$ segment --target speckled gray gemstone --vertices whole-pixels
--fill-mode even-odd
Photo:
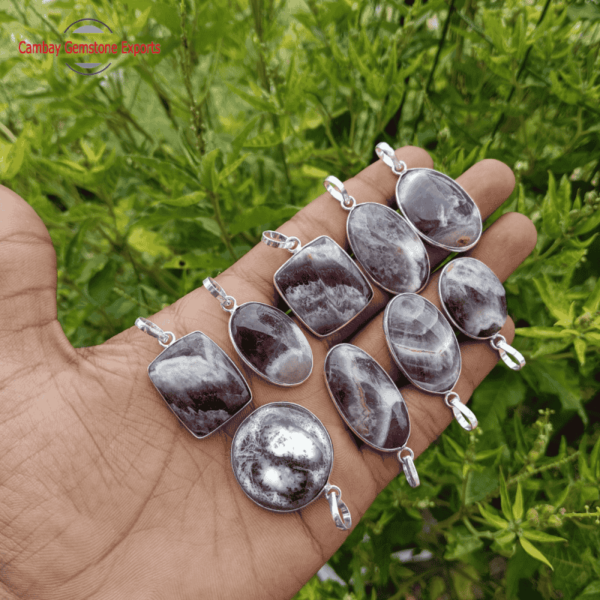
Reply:
[[[459,346],[455,335],[445,316],[429,301],[417,294],[403,294],[393,298],[388,305],[384,314],[384,331],[394,359],[400,368],[412,383],[425,390],[436,393],[444,393],[452,389],[459,377],[461,368],[461,359]]]
[[[332,333],[346,324],[362,311],[369,303],[373,294],[372,288],[360,270],[344,250],[329,237],[321,236],[306,245],[277,271],[274,278],[275,284],[284,300],[307,327],[319,336],[324,336]]]
[[[440,278],[439,285],[440,297],[443,305],[449,316],[459,329],[471,337],[480,338],[489,338],[498,333],[506,321],[507,317],[507,309],[505,291],[500,281],[494,273],[487,265],[476,259],[466,257],[453,260],[446,266]]]
[[[313,361],[311,348],[303,332],[291,318],[277,308],[256,302],[250,302],[242,305],[235,310],[230,321],[230,329],[234,343],[242,356],[257,373],[276,384],[293,385],[303,383],[311,373]]]
[[[356,258],[375,282],[383,288],[393,293],[416,292],[423,288],[429,278],[429,262],[426,250],[420,238],[401,215],[388,207],[374,203],[365,203],[356,206],[350,213],[347,224],[348,239]]]
[[[161,395],[184,426],[195,436],[199,438],[205,437],[221,426],[231,418],[251,400],[251,393],[244,378],[231,360],[218,345],[202,332],[193,332],[179,339],[161,353],[150,365],[148,369],[150,378]]]
[[[371,356],[361,349],[350,344],[341,344],[336,346],[328,353],[324,366],[327,383],[330,393],[342,417],[358,437],[368,444],[378,449],[386,451],[399,450],[405,445],[410,434],[410,425],[408,412],[401,393],[383,369]]]
[[[333,448],[328,433],[318,418],[302,406],[283,402],[263,405],[248,416],[239,427],[233,439],[231,453],[232,465],[235,476],[243,490],[254,502],[267,509],[284,512],[298,510],[317,498],[326,485],[333,463]]]
[[[396,188],[396,195],[399,208],[426,240],[435,245],[440,245],[455,251],[463,251],[473,246],[480,237],[482,229],[481,217],[478,208],[470,197],[455,181],[443,174],[431,169],[416,168],[407,170],[399,179]]]

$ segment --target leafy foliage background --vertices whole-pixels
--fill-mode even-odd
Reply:
[[[58,317],[74,346],[96,345],[132,324],[136,316],[154,312],[200,285],[204,276],[218,274],[257,243],[262,229],[275,228],[322,191],[321,181],[328,174],[349,178],[374,159],[373,145],[383,139],[396,146],[411,143],[427,148],[437,168],[455,178],[482,157],[500,158],[515,170],[518,187],[488,224],[507,211],[520,211],[534,220],[540,237],[535,251],[506,283],[510,312],[518,326],[515,344],[528,359],[528,367],[517,374],[499,365],[473,395],[473,409],[481,417],[481,431],[465,435],[455,424],[418,460],[422,486],[412,491],[401,476],[389,485],[330,563],[339,581],[315,576],[297,598],[383,599],[562,598],[589,600],[600,599],[600,430],[598,425],[600,376],[600,201],[600,7],[597,0],[570,2],[551,0],[435,0],[410,2],[354,0],[143,0],[74,2],[70,0],[0,0],[0,181],[27,199],[48,225],[58,256]],[[66,69],[64,56],[22,56],[16,50],[19,40],[58,42],[69,23],[87,16],[109,23],[116,34],[101,41],[161,42],[161,54],[119,56],[104,76],[81,77]]]

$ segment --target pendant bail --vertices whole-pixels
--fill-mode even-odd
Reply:
[[[342,500],[342,492],[338,486],[332,485],[328,482],[325,487],[325,495],[328,501],[330,507],[330,511],[334,522],[337,528],[343,531],[349,530],[352,526],[352,520],[350,512],[346,504]]]
[[[394,174],[401,176],[408,168],[405,162],[398,159],[392,147],[385,142],[381,142],[376,145],[375,149],[377,156],[383,160],[385,164],[389,166]]]
[[[166,332],[157,325],[147,319],[142,317],[138,317],[135,322],[135,324],[140,330],[157,339],[161,346],[166,348],[175,342],[176,338],[172,332],[168,331]]]
[[[295,254],[302,248],[299,238],[292,236],[287,236],[276,231],[269,230],[262,232],[262,242],[271,247],[287,249],[290,253]]]
[[[462,403],[459,396],[456,392],[450,391],[445,395],[444,400],[445,404],[452,409],[455,418],[461,426],[467,431],[471,431],[478,426],[478,421],[475,415],[466,405]]]
[[[500,357],[507,366],[513,370],[517,371],[524,367],[526,363],[525,359],[521,353],[507,343],[505,337],[498,333],[490,341],[490,345],[499,352]],[[517,363],[512,360],[509,355],[515,358],[519,362]]]
[[[420,485],[420,479],[414,463],[414,453],[412,449],[405,447],[396,454],[401,464],[408,483],[413,489]],[[405,456],[401,456],[404,451],[409,452]]]
[[[325,188],[336,200],[340,202],[342,208],[347,211],[351,211],[357,204],[355,197],[349,195],[343,183],[335,176],[329,176],[324,180],[323,184]]]
[[[227,312],[232,313],[237,309],[236,300],[231,296],[227,295],[222,286],[211,277],[208,277],[203,280],[203,285],[220,303],[222,309]]]

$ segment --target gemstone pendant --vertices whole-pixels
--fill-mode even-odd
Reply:
[[[443,173],[427,168],[416,168],[408,169],[403,161],[398,160],[392,148],[383,141],[375,147],[377,153],[399,178],[396,187],[396,199],[399,208],[415,231],[427,242],[452,252],[463,252],[475,246],[481,237],[482,229],[482,220],[478,207],[466,191],[455,181]]]
[[[417,292],[424,288],[429,279],[430,265],[428,255],[422,241],[405,219],[395,211],[384,205],[372,202],[357,204],[355,199],[349,195],[341,181],[332,175],[324,180],[325,189],[341,204],[342,209],[349,211],[346,227],[348,242],[357,260],[371,279],[383,289],[393,294],[408,292]]]
[[[331,348],[326,357],[324,365],[325,377],[329,392],[341,416],[353,432],[365,443],[381,452],[395,452],[402,465],[409,484],[413,487],[419,486],[419,479],[413,460],[414,454],[410,448],[405,448],[410,434],[410,421],[408,411],[402,395],[392,380],[382,367],[365,351],[351,344],[340,344]]]
[[[230,313],[229,330],[231,340],[240,357],[255,373],[273,384],[283,386],[293,386],[301,384],[310,376],[313,366],[313,357],[311,348],[305,335],[292,319],[276,307],[257,302],[249,302],[238,306],[233,298],[227,295],[221,286],[213,279],[209,277],[203,281],[204,287],[219,300],[222,309]]]
[[[385,308],[383,324],[386,340],[394,361],[413,385],[427,392],[445,395],[446,403],[452,408],[456,418],[465,429],[470,430],[477,426],[475,415],[461,402],[457,394],[452,390],[459,378],[461,370],[461,356],[458,342],[450,325],[442,313],[431,302],[416,294],[407,293],[395,296]]]
[[[498,350],[503,361],[513,370],[520,370],[525,364],[524,357],[515,349],[506,343],[505,339],[499,332],[508,318],[505,291],[499,279],[489,267],[479,260],[468,257],[462,257],[449,262],[441,272],[438,284],[441,302],[448,319],[459,331],[474,339],[490,339],[491,346]],[[509,355],[513,356],[519,362],[514,362]]]
[[[243,376],[236,366],[220,347],[202,332],[196,331],[186,335],[176,341],[172,333],[164,331],[147,319],[138,318],[135,323],[141,330],[156,338],[165,349],[148,367],[149,377],[161,396],[175,415],[187,430],[197,438],[203,439],[221,427],[248,404],[252,399],[251,391]]]
[[[327,236],[318,237],[302,247],[299,240],[274,231],[264,231],[261,241],[270,246],[287,249],[294,255],[275,272],[274,283],[279,293],[291,309],[312,334],[323,337],[333,334],[351,321],[366,308],[373,296],[373,291],[368,281],[346,252],[333,240]]]
[[[327,430],[314,414],[300,405],[284,402],[274,402],[260,407],[253,412],[241,423],[232,441],[231,454],[232,468],[239,485],[247,496],[258,505],[271,511],[284,513],[299,510],[309,505],[324,493],[328,499],[333,520],[339,529],[346,530],[351,527],[351,517],[347,507],[341,500],[341,490],[328,482],[333,465],[333,446]]]

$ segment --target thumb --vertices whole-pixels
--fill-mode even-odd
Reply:
[[[4,342],[0,345],[0,356],[5,357],[9,353],[14,357],[15,351],[20,349],[24,358],[31,359],[32,353],[37,356],[42,352],[62,347],[63,352],[70,346],[57,319],[56,288],[57,277],[56,256],[49,233],[43,222],[30,205],[14,192],[0,184],[0,333]]]

